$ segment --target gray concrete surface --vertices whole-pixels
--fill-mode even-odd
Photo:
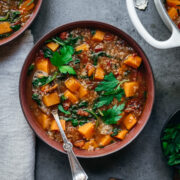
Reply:
[[[44,0],[39,15],[31,27],[36,42],[40,38],[47,32],[56,27],[69,22],[80,20],[96,20],[105,22],[113,25],[123,30],[134,38],[141,46],[147,55],[153,68],[156,84],[156,98],[154,108],[150,120],[143,131],[134,142],[124,149],[112,155],[98,159],[80,159],[80,161],[88,175],[90,180],[108,180],[110,176],[122,178],[124,180],[171,180],[173,172],[165,163],[163,159],[160,147],[159,137],[161,129],[167,118],[173,111],[180,107],[180,48],[176,48],[167,50],[159,50],[152,47],[145,42],[139,35],[133,26],[128,16],[125,4],[125,0],[73,0]],[[54,180],[58,179],[63,180],[71,180],[71,175],[69,165],[66,156],[54,150],[37,138],[36,155],[36,180]],[[145,12],[138,12],[144,24],[148,28],[149,32],[159,39],[164,39],[168,38],[170,34],[158,15],[152,0],[150,0],[148,8]]]

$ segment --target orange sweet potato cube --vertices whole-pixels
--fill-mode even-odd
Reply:
[[[82,149],[88,150],[93,147],[93,148],[97,148],[98,146],[97,142],[93,139],[90,140],[83,145]]]
[[[48,107],[59,104],[60,102],[60,98],[57,92],[53,92],[53,93],[46,95],[43,96],[42,100],[44,104]]]
[[[94,80],[103,80],[105,75],[105,74],[104,70],[100,67],[97,67],[94,78],[96,79]]]
[[[88,70],[88,75],[89,77],[92,76],[95,71],[95,67],[93,67]]]
[[[103,41],[105,34],[104,32],[97,30],[95,34],[93,35],[92,39],[95,41]]]
[[[138,82],[125,82],[124,85],[124,89],[126,97],[130,97],[134,96],[137,91],[139,87]]]
[[[3,34],[11,32],[12,30],[10,26],[10,23],[8,22],[3,22],[1,23],[0,24],[0,34]]]
[[[59,128],[55,120],[53,120],[51,124],[50,129],[52,131],[59,131]],[[62,119],[61,118],[60,122],[64,131],[65,131],[66,127],[66,121]]]
[[[172,20],[175,20],[178,16],[178,12],[176,8],[174,7],[173,7],[169,9],[168,12],[169,15]]]
[[[109,144],[113,141],[113,138],[109,135],[105,135],[100,139],[99,144],[100,148],[101,146],[105,146]]]
[[[66,87],[71,91],[74,92],[78,90],[81,86],[80,82],[74,78],[73,77],[69,77],[71,78],[68,78],[65,82]]]
[[[32,3],[32,0],[27,0],[25,1],[21,4],[19,8],[22,12],[22,13],[26,13],[24,12],[29,11],[33,9],[35,5],[36,4]]]
[[[38,117],[38,119],[43,129],[47,130],[49,127],[51,119],[50,117],[43,113]]]
[[[82,44],[76,47],[75,50],[78,51],[88,51],[89,49],[89,45],[85,43],[83,44]]]
[[[87,123],[83,125],[78,128],[79,133],[82,135],[88,140],[92,137],[94,133],[94,129],[95,127],[94,123],[90,122],[88,123]]]
[[[128,115],[124,118],[123,123],[127,130],[130,130],[137,122],[137,121],[133,114],[129,113],[131,114]]]
[[[79,90],[79,98],[83,98],[84,97],[88,94],[88,90],[83,86],[81,85],[80,89]]]
[[[126,129],[124,129],[120,131],[115,137],[121,140],[123,140],[128,132]]]
[[[36,65],[36,69],[39,70],[40,70],[47,73],[48,75],[50,72],[50,63],[48,59],[44,58],[40,59],[37,59],[35,65]]]
[[[125,64],[134,68],[137,68],[141,65],[142,59],[140,56],[129,55],[124,61]]]
[[[53,51],[56,51],[58,48],[59,46],[60,45],[54,42],[49,42],[51,43],[46,44],[47,47]]]
[[[64,96],[68,99],[74,104],[78,102],[78,100],[77,96],[72,93],[68,90],[67,89],[64,93]]]
[[[167,5],[171,7],[176,7],[180,6],[180,1],[178,0],[166,0]]]

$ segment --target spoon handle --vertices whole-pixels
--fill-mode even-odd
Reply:
[[[62,138],[64,142],[63,145],[64,150],[67,152],[69,161],[70,163],[71,169],[73,180],[87,180],[88,178],[87,174],[85,172],[79,162],[73,151],[73,147],[72,143],[68,140],[65,134],[59,119],[58,112],[57,110],[52,110],[52,112],[51,112],[54,117],[54,118],[56,121],[60,131]]]

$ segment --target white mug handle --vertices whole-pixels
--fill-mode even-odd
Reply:
[[[176,47],[180,46],[180,33],[178,29],[174,26],[166,12],[161,3],[160,0],[155,0],[156,8],[157,6],[160,15],[165,23],[172,32],[172,33],[171,37],[167,40],[163,41],[159,41],[157,40],[149,34],[140,21],[135,9],[134,2],[134,0],[126,0],[127,7],[129,15],[133,24],[136,28],[140,35],[151,45],[155,47],[160,49],[164,49]]]

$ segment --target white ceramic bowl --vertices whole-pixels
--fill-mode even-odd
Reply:
[[[134,0],[126,0],[126,1],[128,12],[132,22],[139,33],[149,44],[157,48],[162,49],[166,49],[176,47],[180,47],[180,31],[173,21],[172,21],[167,13],[167,12],[164,5],[164,0],[154,0],[157,10],[163,21],[172,33],[169,39],[164,41],[159,41],[152,37],[144,27],[140,21],[136,12],[134,4]]]

